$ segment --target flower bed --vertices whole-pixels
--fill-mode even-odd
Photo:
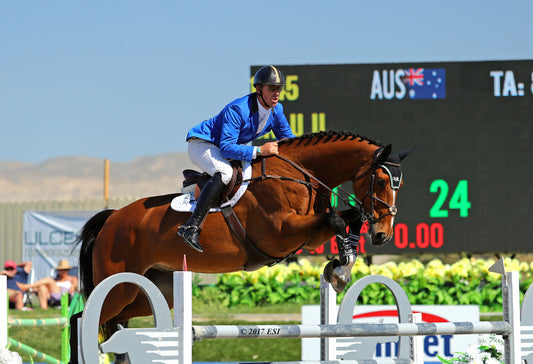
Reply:
[[[352,272],[352,282],[362,277],[372,274],[384,275],[398,282],[406,292],[412,304],[472,304],[479,305],[482,312],[498,312],[502,310],[501,297],[501,276],[487,271],[496,261],[489,259],[464,258],[453,264],[444,264],[439,260],[433,260],[425,264],[417,260],[398,263],[390,262],[378,265],[366,265],[362,259],[357,260]],[[214,303],[225,307],[244,306],[256,306],[287,303],[319,304],[320,275],[325,264],[319,265],[312,264],[307,260],[301,259],[299,263],[281,264],[271,267],[266,267],[251,273],[240,272],[220,274],[216,284],[207,286],[193,285],[193,295],[199,299],[206,297]],[[380,285],[371,285],[364,290],[362,297],[362,304],[394,304],[394,299],[390,293]],[[517,260],[508,258],[504,262],[508,271],[521,271],[520,283],[522,295],[533,281],[533,263],[521,263]],[[342,300],[343,294],[339,294],[338,300]]]

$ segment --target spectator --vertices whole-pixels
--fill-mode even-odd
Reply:
[[[78,290],[78,281],[77,277],[69,275],[69,270],[72,268],[67,260],[61,260],[56,268],[57,274],[56,278],[48,277],[42,279],[32,284],[28,284],[18,283],[18,285],[23,292],[25,292],[31,289],[35,289],[36,290],[41,308],[47,309],[49,304],[54,305],[59,304],[63,293],[68,292],[71,296]]]
[[[8,298],[9,302],[13,304],[16,309],[20,310],[24,310],[23,291],[19,288],[18,284],[24,284],[28,282],[29,273],[31,272],[32,262],[28,261],[21,263],[17,265],[13,260],[9,260],[5,262],[4,269],[1,274],[7,276],[7,286]]]

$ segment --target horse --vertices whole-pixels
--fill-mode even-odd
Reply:
[[[311,251],[319,247],[335,235],[339,238],[346,238],[348,228],[358,235],[363,220],[370,224],[368,233],[373,244],[380,245],[389,241],[393,234],[397,192],[402,183],[400,160],[406,157],[408,152],[392,153],[390,145],[386,146],[359,134],[348,132],[329,131],[309,134],[279,141],[279,154],[254,160],[247,190],[232,209],[246,232],[247,239],[265,256],[281,261],[303,248]],[[229,226],[221,212],[210,213],[203,224],[200,239],[204,252],[199,252],[187,246],[177,234],[178,227],[188,219],[190,213],[178,212],[170,208],[170,203],[179,193],[143,198],[117,210],[103,210],[88,220],[82,229],[79,239],[81,245],[79,261],[80,278],[84,294],[87,298],[96,285],[107,277],[120,272],[133,272],[146,276],[160,288],[168,303],[172,307],[172,271],[184,270],[184,257],[189,271],[205,273],[219,273],[239,271],[249,267],[250,253]],[[152,314],[148,300],[135,285],[123,284],[114,288],[107,297],[101,313],[100,324],[114,332],[118,323],[127,322],[130,318]],[[352,201],[343,198],[351,207],[345,211],[337,212],[331,207],[330,200],[333,189],[346,182],[351,182],[355,197]],[[333,283],[342,282],[335,290],[344,288],[355,258],[328,264],[328,278]],[[256,264],[251,270],[259,268]]]

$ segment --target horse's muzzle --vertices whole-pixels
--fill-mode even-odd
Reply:
[[[388,236],[386,235],[388,234],[381,232],[377,232],[379,233],[374,234],[372,241],[373,245],[379,246],[384,244],[390,241],[392,237]]]

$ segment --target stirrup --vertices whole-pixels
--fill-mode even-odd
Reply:
[[[201,229],[193,225],[192,226],[188,225],[182,225],[177,232],[178,236],[182,237],[186,244],[192,248],[200,252],[203,252],[203,249],[199,243],[198,239]]]

